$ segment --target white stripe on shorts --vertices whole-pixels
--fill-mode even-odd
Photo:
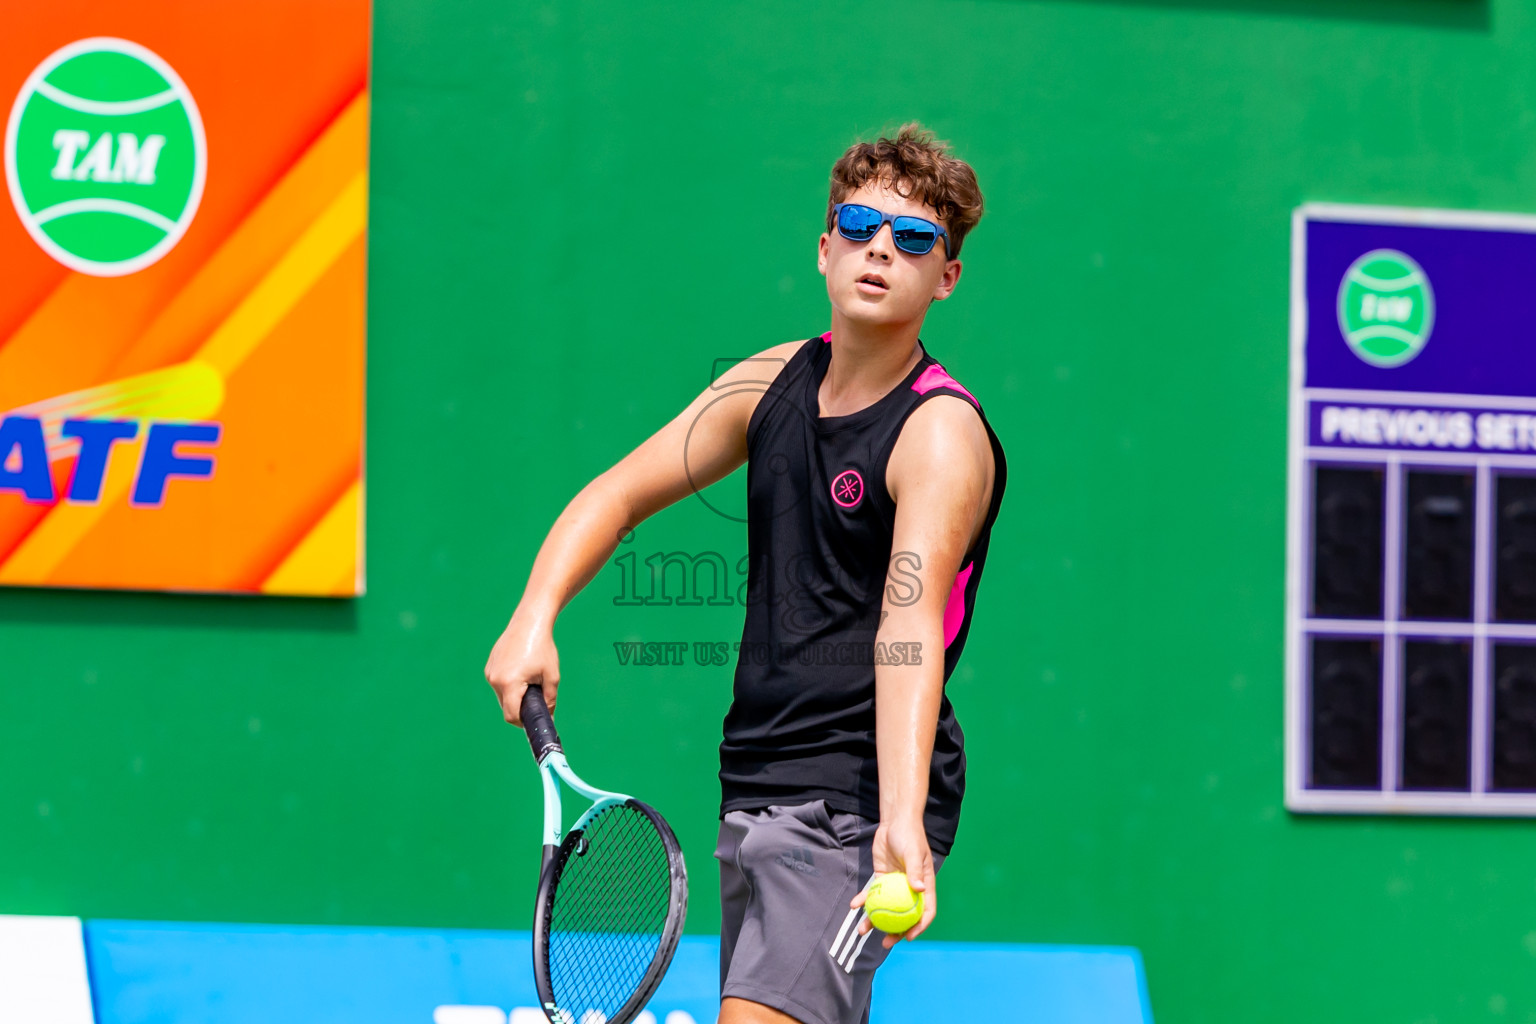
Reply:
[[[868,917],[861,908],[854,908],[849,911],[828,952],[839,966],[843,967],[846,973],[851,973],[852,967],[872,931],[861,936],[856,926]],[[862,888],[866,891],[873,882],[875,876],[873,873]]]
[[[865,933],[861,936],[856,946],[848,956],[844,967],[845,973],[851,974],[853,966],[865,945],[870,938],[874,933],[874,928]]]

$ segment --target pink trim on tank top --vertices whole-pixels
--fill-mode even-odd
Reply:
[[[821,336],[821,340],[825,343],[830,343],[831,335],[832,331],[828,331]]]
[[[947,650],[958,634],[965,617],[964,593],[974,566],[974,561],[965,566],[957,575],[946,602],[943,615],[943,625],[944,645]]]
[[[926,369],[912,385],[912,389],[922,395],[938,387],[947,387],[963,394],[979,408],[979,403],[972,393],[956,381],[941,365],[933,364]]]

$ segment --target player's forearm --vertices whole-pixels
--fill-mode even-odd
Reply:
[[[933,748],[936,735],[943,683],[943,659],[932,655],[938,635],[919,641],[922,660],[918,665],[876,665],[876,735],[881,821],[888,822],[903,821],[920,825],[927,800]],[[914,633],[885,628],[878,638],[889,647],[894,642],[911,643]],[[897,632],[905,633],[898,642]]]
[[[565,605],[596,575],[616,548],[623,530],[635,526],[630,520],[630,510],[621,490],[604,474],[591,482],[571,500],[554,523],[539,550],[514,616],[528,618],[551,625]]]

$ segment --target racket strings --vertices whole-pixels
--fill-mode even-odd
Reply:
[[[592,872],[571,871],[569,864],[585,862],[585,857],[568,860],[557,895],[551,930],[551,961],[555,960],[557,937],[562,958],[574,968],[590,967],[594,958],[612,959],[616,951],[637,947],[633,952],[642,958],[638,966],[642,974],[656,945],[666,908],[662,904],[660,920],[656,919],[656,899],[646,900],[643,887],[617,894],[624,898],[615,900],[615,887],[593,884]],[[629,835],[609,837],[601,855],[616,864],[634,864],[644,855],[640,845],[647,838],[641,830],[633,830]],[[662,892],[660,896],[665,900],[670,893]],[[594,855],[590,846],[586,857]]]
[[[646,901],[641,900],[630,903],[620,903],[616,909],[611,904],[607,909],[616,913],[598,926],[607,933],[629,934],[638,931],[644,932],[643,919],[651,910]],[[598,902],[609,898],[611,890],[600,886],[589,884],[583,887],[579,881],[572,881],[571,904],[566,907],[564,919],[573,923],[592,918]],[[633,830],[621,838],[610,836],[606,856],[615,862],[634,863],[640,860],[644,853],[638,848],[646,839],[654,837],[659,844],[659,837],[648,836],[642,830]],[[664,880],[669,888],[671,880],[669,874]],[[562,873],[562,886],[568,878]],[[664,848],[659,855],[665,857]]]
[[[672,868],[663,839],[648,816],[637,807],[621,804],[598,813],[584,828],[585,853],[570,851],[563,862],[553,897],[549,928],[549,973],[555,1001],[572,1024],[611,1020],[644,982],[659,950],[672,900]]]
[[[568,858],[557,890],[551,924],[550,947],[551,979],[559,1004],[573,1014],[594,1010],[607,1019],[617,1012],[641,983],[655,957],[670,898],[670,870],[658,836],[640,813],[622,815],[639,821],[594,820],[587,834],[587,854]]]

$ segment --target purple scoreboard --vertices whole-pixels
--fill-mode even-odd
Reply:
[[[1536,815],[1536,320],[1527,315],[1536,292],[1536,216],[1312,204],[1297,209],[1293,222],[1286,633],[1286,796],[1289,809],[1309,812]]]

